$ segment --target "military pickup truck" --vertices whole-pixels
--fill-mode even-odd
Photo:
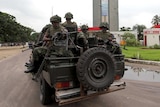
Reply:
[[[85,48],[79,46],[73,41],[73,37],[70,37],[70,33],[69,35],[68,33],[65,39],[57,39],[60,38],[55,36],[53,43],[54,47],[58,48],[62,48],[64,49],[66,53],[71,53],[73,54],[69,54],[59,55],[55,57],[55,55],[50,49],[50,53],[46,56],[45,56],[43,61],[37,73],[34,75],[35,77],[34,79],[38,80],[38,81],[40,85],[40,100],[43,105],[47,105],[52,103],[53,101],[58,103],[60,105],[59,106],[67,104],[76,102],[100,95],[120,90],[125,89],[126,83],[120,80],[123,77],[125,69],[124,60],[124,55],[122,55],[121,49],[119,45],[118,44],[111,41],[106,41],[99,43],[96,37],[92,37],[88,38],[88,43],[87,48],[83,49]]]

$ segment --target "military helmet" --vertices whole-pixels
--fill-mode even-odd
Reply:
[[[86,25],[82,25],[81,28],[81,30],[88,30],[88,26]]]
[[[50,18],[50,22],[61,22],[61,17],[57,16],[59,15],[55,15]]]
[[[73,14],[69,12],[66,13],[64,18],[68,18],[73,19]]]
[[[99,26],[101,28],[105,28],[109,29],[109,24],[106,22],[101,22]]]

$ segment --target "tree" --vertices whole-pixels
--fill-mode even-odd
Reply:
[[[30,35],[30,40],[36,42],[38,40],[38,36],[41,34],[36,32]]]
[[[146,26],[145,25],[141,25],[135,24],[137,25],[134,25],[132,29],[135,30],[137,30],[138,35],[136,36],[138,36],[138,40],[143,40],[143,34],[142,33],[145,28],[146,30]]]
[[[129,27],[122,27],[121,26],[120,31],[130,31],[132,29]]]
[[[128,33],[124,33],[122,36],[123,40],[127,43],[122,46],[124,46],[123,49],[126,49],[126,46],[139,46],[140,44],[136,39],[134,34],[130,33],[126,32]]]
[[[0,12],[0,38],[1,42],[24,42],[29,40],[30,33],[34,31],[34,30],[28,27],[26,27],[16,22],[16,18],[15,17],[11,15],[6,13]]]
[[[122,36],[124,40],[131,39],[135,39],[135,35],[131,33],[126,32],[126,34],[125,32]]]
[[[151,23],[154,25],[159,25],[160,21],[160,16],[157,15],[156,14],[153,18]]]

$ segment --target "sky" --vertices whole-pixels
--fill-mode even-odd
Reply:
[[[78,26],[83,25],[81,24],[86,24],[91,27],[93,26],[93,21],[92,17],[93,15],[93,11],[92,13],[93,5],[92,7],[93,1],[91,0],[0,0],[0,11],[3,12],[7,13],[16,17],[16,21],[22,25],[29,27],[33,29],[37,32],[40,32],[45,25],[50,23],[50,17],[57,14],[58,15],[62,18],[62,23],[63,21],[64,23],[65,19],[64,17],[65,13],[70,12],[74,15],[72,21],[76,22]],[[152,26],[151,22],[153,17],[156,15],[160,15],[160,0],[119,0],[119,27],[132,27],[137,24],[141,25],[145,25],[148,29]]]

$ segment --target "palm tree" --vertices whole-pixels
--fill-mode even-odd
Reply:
[[[146,29],[146,26],[145,25],[141,25],[135,24],[137,25],[134,25],[132,29],[135,30],[137,30],[138,35],[136,36],[138,36],[138,40],[143,40],[143,34],[142,34],[144,29]]]
[[[156,14],[153,18],[151,23],[154,25],[159,25],[160,21],[160,16],[157,15]]]

